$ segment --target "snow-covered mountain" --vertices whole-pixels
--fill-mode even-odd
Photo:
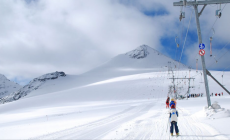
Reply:
[[[155,72],[169,71],[177,69],[179,66],[181,70],[188,70],[188,67],[162,54],[158,51],[146,45],[142,45],[129,52],[119,55],[115,57],[103,64],[94,69],[80,75],[75,76],[71,75],[67,75],[63,72],[57,72],[44,75],[34,79],[30,83],[19,90],[15,92],[4,98],[4,102],[13,101],[25,96],[28,97],[36,96],[48,93],[56,92],[73,88],[91,84],[100,81],[106,80],[120,76],[124,76],[142,73]],[[55,80],[51,80],[56,78],[66,76],[66,77],[61,79]]]
[[[22,87],[22,86],[12,81],[11,81],[5,77],[6,76],[0,74],[0,99],[1,99],[6,96],[7,96],[11,93],[15,91],[16,91]]]
[[[58,79],[60,77],[64,77],[67,75],[63,72],[52,72],[54,73],[49,73],[33,79],[33,80],[29,82],[30,83],[21,88],[16,91],[14,89],[13,93],[12,90],[8,96],[4,96],[1,101],[2,103],[9,102],[14,100],[18,100],[18,99],[27,95],[31,92],[38,89],[45,83],[48,81]]]
[[[164,55],[158,51],[146,45],[142,45],[131,51],[124,54],[121,54],[113,58],[100,66],[85,73],[82,75],[97,75],[99,74],[109,78],[118,76],[134,74],[149,72],[153,72],[153,71],[157,72],[161,71],[176,70],[180,66],[180,70],[187,69],[189,68],[183,64],[176,61]]]

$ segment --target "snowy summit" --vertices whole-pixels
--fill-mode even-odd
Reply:
[[[139,47],[134,50],[133,50],[125,54],[129,56],[132,58],[139,59],[147,57],[147,56],[149,53],[147,49],[149,46],[145,45],[143,45]]]

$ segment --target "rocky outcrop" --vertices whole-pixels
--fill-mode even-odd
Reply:
[[[131,51],[125,54],[127,55],[131,58],[137,59],[141,59],[147,57],[147,56],[149,53],[147,48],[149,47],[147,45],[143,45],[139,47],[134,50]]]

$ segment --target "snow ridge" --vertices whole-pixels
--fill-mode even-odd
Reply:
[[[9,102],[12,101],[17,100],[27,95],[34,90],[36,90],[43,85],[46,81],[51,80],[58,79],[58,77],[64,77],[67,75],[63,72],[59,72],[57,71],[55,72],[46,74],[36,78],[31,81],[30,82],[30,83],[26,85],[22,88],[17,91],[12,93],[8,96],[4,97],[1,101],[1,103]]]

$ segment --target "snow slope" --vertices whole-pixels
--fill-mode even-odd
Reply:
[[[188,69],[188,67],[162,54],[156,50],[146,45],[142,45],[131,51],[124,54],[121,54],[115,57],[109,61],[98,67],[82,75],[93,75],[91,76],[99,75],[101,76],[110,78],[119,76],[135,74],[142,73],[153,72],[153,71],[157,72],[161,71],[176,70],[179,66],[181,70],[186,69]]]
[[[177,107],[179,114],[178,124],[181,136],[177,138],[173,137],[169,137],[168,122],[168,109],[165,108],[165,101],[168,94],[168,88],[172,83],[172,71],[168,72],[168,68],[163,65],[167,65],[170,59],[157,53],[151,56],[152,52],[151,48],[144,49],[139,52],[135,51],[120,55],[95,69],[81,75],[76,76],[70,75],[53,80],[49,80],[42,85],[38,90],[35,90],[23,98],[14,102],[0,105],[0,130],[1,132],[0,139],[170,139],[230,139],[230,120],[229,116],[219,114],[220,110],[208,109],[204,107],[207,106],[206,97],[192,98],[185,100],[177,100]],[[194,87],[189,93],[205,93],[203,78],[200,71],[191,70],[190,73],[187,68],[182,66],[180,70],[174,69],[174,77],[193,77],[196,79],[189,84]],[[230,109],[229,101],[230,101],[229,95],[220,88],[212,79],[208,78],[211,93],[219,93],[223,92],[224,96],[211,97],[212,104],[216,100],[225,111]],[[223,80],[218,71],[211,71],[212,75],[216,77],[219,81],[223,81],[226,88],[230,90],[230,72],[226,72]],[[188,81],[176,80],[176,84],[181,95],[186,94],[188,87]],[[163,63],[154,62],[150,68],[148,64],[156,56],[156,61],[160,61]],[[146,49],[149,53],[143,53]],[[135,54],[130,56],[130,53]],[[141,56],[136,57],[136,54]]]
[[[0,130],[2,133],[0,139],[63,139],[168,139],[170,134],[166,131],[167,125],[168,109],[165,109],[165,101],[168,91],[167,87],[171,82],[169,78],[173,76],[167,72],[153,72],[151,73],[138,74],[113,78],[109,80],[101,81],[91,84],[66,90],[38,96],[33,96],[9,103],[0,106],[1,115]],[[179,100],[177,107],[180,115],[178,124],[181,136],[179,139],[229,139],[230,133],[225,130],[229,129],[230,123],[229,117],[219,118],[213,119],[205,116],[204,108],[206,105],[206,97],[201,98],[196,98],[185,100]],[[230,109],[229,103],[230,97],[224,92],[224,96],[219,97],[211,97],[212,102],[217,101],[223,108]],[[194,71],[191,71],[191,76],[196,76],[197,81],[193,85],[198,86],[202,76]],[[210,87],[210,91],[218,90],[218,86],[209,78]],[[197,88],[191,92],[199,94],[202,89]],[[188,71],[180,71],[180,77],[185,76]],[[230,73],[226,72],[226,78],[230,78]],[[212,72],[213,76],[219,72]],[[12,135],[12,130],[15,134]]]
[[[11,93],[21,88],[22,86],[18,84],[13,82],[8,79],[3,75],[0,74],[0,99],[2,100],[3,97],[7,96]]]

